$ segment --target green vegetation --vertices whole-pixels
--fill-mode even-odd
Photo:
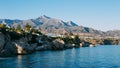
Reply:
[[[32,27],[27,23],[24,28],[25,33],[26,32],[30,32],[30,31]]]
[[[22,34],[23,32],[23,31],[20,24],[18,24],[16,28],[16,32]]]
[[[25,26],[25,30],[21,28],[21,25],[19,23],[16,28],[12,26],[13,27],[8,28],[5,24],[0,24],[0,32],[1,32],[6,35],[7,34],[9,34],[12,40],[15,40],[25,36],[27,36],[31,34],[32,36],[32,33],[37,34],[42,34],[42,33],[35,29],[32,29],[30,25],[26,24]],[[33,30],[30,30],[31,29]]]

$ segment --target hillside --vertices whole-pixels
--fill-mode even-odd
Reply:
[[[58,19],[49,17],[45,15],[39,17],[38,18],[25,20],[18,20],[4,19],[0,19],[0,23],[6,24],[8,27],[15,27],[16,29],[16,26],[21,25],[22,29],[27,23],[30,25],[34,28],[39,29],[42,33],[47,34],[55,34],[59,35],[61,34],[70,33],[77,34],[81,36],[94,37],[100,37],[98,38],[103,37],[120,37],[120,32],[119,30],[115,31],[109,31],[105,32],[98,30],[96,30],[92,28],[81,26],[78,25],[72,21],[65,22],[65,21]]]

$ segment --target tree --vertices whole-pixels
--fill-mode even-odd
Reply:
[[[25,32],[30,32],[31,26],[27,23],[24,28]]]
[[[22,33],[21,25],[19,23],[16,28],[16,32],[21,33]]]
[[[15,31],[15,27],[13,25],[10,29],[11,31]]]
[[[76,35],[74,39],[74,43],[77,45],[81,44],[80,43],[80,39],[78,35]]]
[[[6,25],[4,24],[0,24],[0,28],[6,28]]]
[[[4,34],[6,34],[6,30],[7,28],[5,24],[0,24],[0,31]]]

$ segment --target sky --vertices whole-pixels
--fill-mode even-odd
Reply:
[[[83,26],[90,27],[95,29],[104,31],[111,30],[115,30],[119,29],[120,31],[120,0],[0,0],[0,18],[3,19],[7,18],[8,19],[20,19],[24,20],[27,19],[36,18],[40,16],[45,15],[53,18],[57,18],[62,20],[65,21],[72,21],[81,26]]]

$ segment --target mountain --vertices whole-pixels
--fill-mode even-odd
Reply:
[[[25,20],[18,20],[4,19],[0,19],[0,23],[6,24],[8,27],[14,26],[15,28],[19,23],[23,29],[24,27],[27,23],[33,27],[34,28],[39,29],[42,33],[49,34],[49,33],[60,34],[70,33],[77,34],[84,36],[91,37],[103,37],[107,36],[114,37],[112,36],[120,37],[120,31],[109,31],[105,32],[98,30],[96,30],[92,28],[81,26],[78,25],[72,21],[65,22],[65,21],[58,19],[49,17],[45,15],[39,17],[38,18]]]
[[[67,21],[69,22],[65,22],[70,26],[79,26],[77,24],[72,21]]]
[[[120,30],[109,30],[111,31],[107,31],[106,34],[113,37],[119,38],[120,36]]]

